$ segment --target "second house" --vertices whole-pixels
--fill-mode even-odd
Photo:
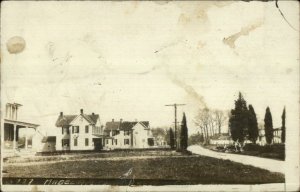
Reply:
[[[119,120],[121,121],[114,121],[114,119],[112,119],[112,121],[106,123],[105,129],[104,131],[106,136],[104,145],[106,149],[125,148],[148,148],[154,146],[154,140],[149,126],[149,122],[147,121],[135,121],[131,122],[127,121],[122,121],[122,119]]]

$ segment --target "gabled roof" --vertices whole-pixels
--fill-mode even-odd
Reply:
[[[60,115],[57,120],[55,125],[57,126],[55,127],[60,127],[67,126],[69,125],[71,121],[77,117],[77,115],[64,115],[62,116]]]
[[[114,122],[110,121],[112,122],[107,122],[105,127],[105,131],[116,130],[130,130],[138,123],[140,123],[143,127],[144,125],[145,129],[149,129],[149,121],[139,121],[141,122],[136,121],[132,122],[126,121],[119,122],[121,121],[115,122]]]
[[[118,130],[120,126],[120,122],[107,122],[105,128],[105,130]]]
[[[99,117],[99,115],[97,114],[85,115],[87,114],[82,114],[83,117],[91,124],[96,124],[97,120]]]
[[[77,117],[81,115],[82,116],[91,124],[96,124],[97,120],[99,119],[99,115],[97,114],[85,115],[87,114],[82,114],[78,115],[60,115],[57,120],[55,126],[56,124],[56,128],[57,127],[69,126],[72,121]]]

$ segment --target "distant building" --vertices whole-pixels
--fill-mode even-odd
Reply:
[[[78,115],[65,115],[61,112],[56,122],[56,127],[59,127],[56,137],[56,150],[76,151],[77,150],[102,150],[104,143],[104,133],[100,123],[100,118],[98,114],[93,113],[88,115],[83,113],[83,108]]]
[[[152,136],[148,121],[133,121],[135,122],[123,121],[121,120],[117,122],[112,119],[112,121],[106,123],[105,129],[104,131],[106,136],[105,139],[105,144],[104,144],[106,149],[125,148],[147,148],[153,146],[154,146],[154,140]]]
[[[218,134],[211,137],[210,138],[210,144],[215,145],[228,145],[233,143],[233,140],[232,140],[230,135],[225,133],[221,134]]]
[[[281,133],[282,129],[280,128],[273,128],[273,143],[281,143]],[[259,129],[259,134],[257,143],[261,145],[266,145],[265,130],[262,128],[263,129]]]
[[[18,145],[19,137],[19,133],[20,129],[26,129],[26,133],[28,129],[31,129],[36,130],[36,128],[40,125],[36,124],[22,121],[18,120],[18,109],[23,105],[16,103],[6,103],[6,108],[4,120],[4,137],[3,135],[4,143],[3,152],[14,152],[22,150],[28,151],[30,150],[32,146],[29,141],[28,139],[29,139],[27,134],[25,134],[25,140],[24,144],[20,145]]]
[[[56,136],[44,136],[38,132],[34,135],[33,140],[33,145],[35,149],[36,152],[52,152],[56,151]]]
[[[164,136],[158,135],[154,140],[156,146],[159,146],[164,147],[169,146],[167,143],[167,142]]]
[[[261,129],[258,129],[258,134],[259,132],[258,137],[257,143],[260,145],[265,145],[266,144],[265,131],[262,127]]]
[[[282,129],[280,128],[274,128],[273,131],[273,143],[281,143],[281,135]]]

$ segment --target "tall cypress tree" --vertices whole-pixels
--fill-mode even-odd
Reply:
[[[231,136],[234,141],[244,142],[245,138],[248,134],[248,111],[246,102],[243,97],[241,93],[239,93],[239,97],[238,98],[235,102],[235,108],[231,110],[231,115],[229,121],[229,125]]]
[[[175,147],[175,138],[174,133],[172,129],[172,128],[169,129],[169,133],[170,139],[169,137],[170,141],[170,145],[171,149],[174,149]]]
[[[188,130],[187,126],[186,117],[185,113],[183,113],[183,117],[181,125],[180,138],[180,144],[181,150],[186,150],[188,146]]]
[[[273,127],[272,116],[270,110],[269,106],[268,108],[267,106],[264,120],[265,126],[264,124],[265,130],[265,135],[267,144],[271,144],[273,139]]]
[[[248,116],[249,114],[248,125],[248,136],[249,134],[248,138],[251,142],[255,144],[258,137],[258,126],[256,114],[252,105],[249,105],[249,112]]]
[[[285,125],[286,113],[285,106],[281,117],[282,119],[282,125],[281,130],[282,128],[281,137],[281,142],[284,143],[285,143],[286,137],[286,129]]]

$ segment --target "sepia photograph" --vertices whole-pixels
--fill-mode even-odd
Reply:
[[[1,191],[8,192],[31,191],[231,191],[299,191],[299,161],[299,21],[299,0],[254,1],[250,0],[230,1],[200,1],[1,1]]]

